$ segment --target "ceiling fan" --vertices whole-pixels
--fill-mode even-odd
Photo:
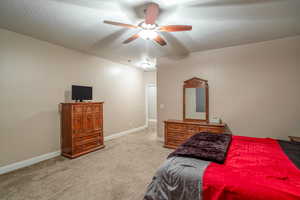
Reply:
[[[122,43],[126,44],[140,37],[146,40],[152,40],[163,46],[167,44],[165,40],[157,33],[160,32],[171,32],[188,31],[192,30],[192,26],[188,25],[173,25],[159,26],[155,23],[157,16],[158,18],[159,10],[159,5],[155,3],[149,3],[146,8],[145,11],[145,21],[143,21],[137,25],[126,24],[117,22],[104,20],[104,23],[119,26],[125,27],[126,28],[139,29],[141,30],[137,33],[133,35]]]

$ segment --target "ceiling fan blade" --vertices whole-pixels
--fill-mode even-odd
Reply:
[[[135,34],[123,42],[125,44],[126,44],[138,38],[139,38],[139,34],[137,33]]]
[[[154,3],[149,3],[146,9],[145,23],[148,24],[155,24],[156,19],[158,16],[159,12],[159,8],[158,4]]]
[[[186,25],[167,25],[165,26],[161,26],[159,29],[159,31],[164,32],[173,32],[184,31],[188,31],[192,30],[192,26]]]
[[[104,20],[103,22],[107,24],[116,25],[116,26],[120,26],[128,28],[137,28],[139,27],[134,25],[122,23],[110,21]]]
[[[157,35],[153,40],[160,44],[162,46],[166,45],[167,44],[165,40],[159,35]]]

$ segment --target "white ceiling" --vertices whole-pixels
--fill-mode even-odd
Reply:
[[[127,29],[102,23],[104,19],[126,23],[137,24],[142,21],[143,11],[148,1],[140,0],[0,0],[0,28],[7,29],[66,47],[102,57],[117,62],[137,66],[141,60],[146,56],[159,58],[165,56],[177,59],[187,56],[191,52],[200,51],[275,39],[284,37],[300,35],[300,0],[192,0],[160,0],[152,1],[160,4],[161,14],[157,21],[159,25],[173,24],[192,25],[194,30],[187,32],[166,33],[162,34],[169,45],[163,47],[151,41],[146,41],[140,38],[128,44],[121,44],[126,39],[138,31],[134,29]]]

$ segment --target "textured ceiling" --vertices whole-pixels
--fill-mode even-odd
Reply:
[[[161,14],[156,22],[160,25],[175,24],[185,24],[193,26],[193,30],[189,32],[166,33],[162,34],[169,45],[163,47],[151,41],[146,41],[142,39],[138,39],[126,45],[121,43],[137,31],[137,30],[102,24],[103,20],[111,20],[126,23],[137,24],[143,20],[143,11],[148,1],[136,0],[0,0],[0,28],[7,29],[66,47],[78,50],[117,62],[137,66],[143,57],[148,56],[152,58],[165,56],[178,59],[188,56],[190,52],[200,51],[275,39],[284,37],[293,36],[300,34],[300,0],[192,0],[162,0],[152,1],[160,4]]]

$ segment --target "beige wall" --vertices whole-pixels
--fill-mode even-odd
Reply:
[[[195,76],[200,78],[207,79],[209,84],[210,112],[210,118],[215,117],[220,117],[227,123],[234,134],[240,135],[260,137],[272,137],[286,139],[288,135],[296,135],[300,136],[300,37],[295,37],[259,43],[202,52],[193,53],[185,59],[173,61],[168,59],[160,59],[158,67],[158,107],[164,103],[164,109],[158,108],[158,137],[163,137],[163,125],[162,121],[168,119],[182,119],[182,89],[183,81],[191,78]]]
[[[0,29],[0,89],[1,93],[0,104],[0,166],[58,150],[60,149],[60,130],[58,104],[69,98],[70,94],[70,88],[72,84],[87,85],[93,86],[93,91],[94,101],[105,101],[104,108],[104,132],[105,136],[145,125],[145,100],[143,72],[135,68],[115,63],[44,42],[22,35]]]
[[[158,72],[154,71],[150,71],[148,72],[144,72],[144,83],[147,84],[156,84],[157,80],[156,73]]]

